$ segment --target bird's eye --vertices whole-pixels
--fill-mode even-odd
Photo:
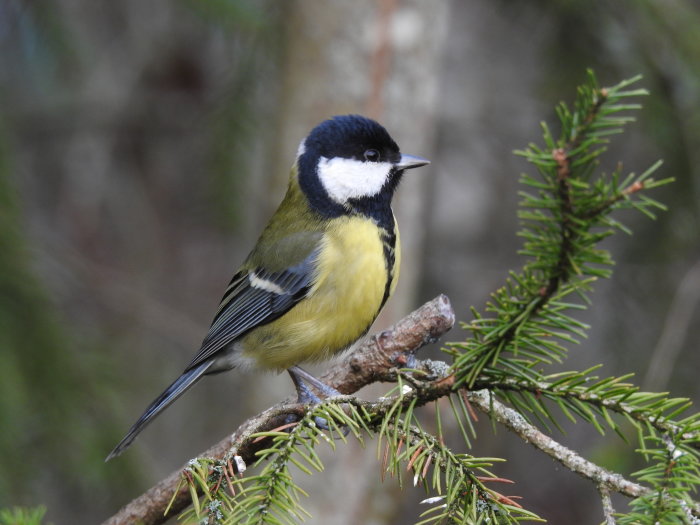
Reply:
[[[380,156],[379,152],[375,149],[369,149],[364,152],[364,157],[366,161],[373,162],[377,162],[380,160]]]

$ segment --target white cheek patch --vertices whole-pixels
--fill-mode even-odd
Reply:
[[[345,203],[350,199],[372,196],[378,194],[389,178],[393,165],[389,163],[363,162],[359,160],[336,157],[331,160],[321,156],[318,166],[318,175],[321,182],[331,199],[341,204]]]

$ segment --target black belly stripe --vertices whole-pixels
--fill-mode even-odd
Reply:
[[[389,298],[391,291],[391,286],[394,279],[396,238],[395,227],[393,219],[389,229],[380,228],[380,238],[382,242],[386,269],[387,273],[387,278],[384,292],[380,308],[381,309]]]
[[[384,292],[380,307],[380,311],[388,299],[391,292],[391,287],[395,272],[396,252],[396,225],[394,216],[390,206],[391,194],[393,191],[393,187],[387,186],[387,190],[381,192],[375,196],[358,199],[350,199],[347,203],[348,208],[354,214],[362,215],[375,222],[378,227],[383,248],[387,278]]]

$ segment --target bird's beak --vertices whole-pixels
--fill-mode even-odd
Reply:
[[[430,164],[430,161],[421,157],[406,154],[402,154],[400,160],[395,166],[399,170],[403,170],[415,168]]]

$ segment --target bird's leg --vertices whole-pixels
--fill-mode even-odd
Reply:
[[[327,398],[343,395],[335,389],[325,384],[304,370],[297,366],[292,366],[287,370],[295,386],[298,396],[298,402],[305,404],[317,404],[322,401],[312,390],[308,385],[311,385]],[[315,422],[317,426],[325,430],[330,430],[327,421],[323,418],[319,417],[315,417]],[[346,430],[343,434],[347,434]]]
[[[297,399],[299,404],[317,404],[321,402],[320,398],[312,391],[307,383],[303,381],[301,377],[293,373],[291,369],[287,370],[295,386],[297,393]]]
[[[340,392],[322,382],[298,366],[292,366],[287,370],[291,377],[295,385],[300,403],[311,403],[315,404],[320,403],[319,397],[314,394],[309,387],[310,385],[318,390],[318,392],[327,398],[343,395]]]

